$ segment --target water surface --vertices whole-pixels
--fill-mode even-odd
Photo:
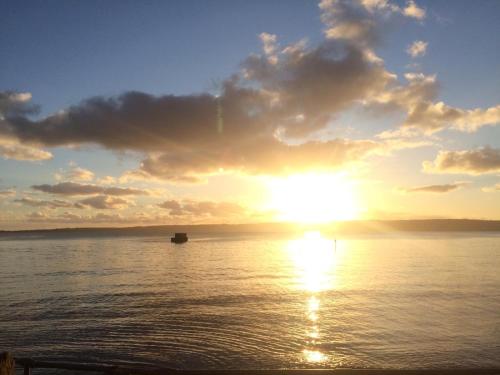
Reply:
[[[332,239],[314,237],[231,236],[227,237],[199,236],[182,245],[175,245],[160,237],[14,239],[0,241],[0,350],[10,350],[17,355],[70,361],[109,362],[121,364],[137,363],[185,369],[234,368],[382,367],[387,368],[460,367],[500,367],[500,237],[476,235],[412,235],[339,238],[336,245]]]

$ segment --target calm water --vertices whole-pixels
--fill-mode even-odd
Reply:
[[[313,237],[255,237],[195,238],[183,245],[174,245],[159,237],[14,240],[0,241],[0,351],[8,349],[21,356],[77,361],[126,363],[130,362],[181,368],[272,368],[341,367],[388,367],[392,368],[500,366],[500,237],[473,235],[420,235],[414,235],[338,239],[336,251],[332,240]]]

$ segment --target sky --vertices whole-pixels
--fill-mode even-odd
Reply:
[[[453,218],[500,219],[500,1],[397,1],[393,0],[249,1],[14,1],[1,0],[0,46],[0,229],[210,223],[238,223],[275,221],[326,222],[334,220]]]

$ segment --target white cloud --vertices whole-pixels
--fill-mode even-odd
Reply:
[[[107,186],[101,186],[93,184],[83,184],[72,182],[62,182],[54,185],[47,184],[37,185],[33,185],[32,189],[42,192],[51,194],[71,196],[78,195],[95,195],[100,194],[116,196],[148,195],[150,195],[148,191],[140,189],[132,188],[113,187]]]
[[[424,56],[426,52],[428,44],[428,42],[420,41],[422,40],[417,40],[412,43],[406,50],[408,54],[414,58],[422,56]]]
[[[419,20],[423,20],[424,19],[426,15],[426,11],[425,9],[420,7],[412,0],[411,0],[406,3],[406,7],[403,10],[403,14],[406,16],[415,18]]]

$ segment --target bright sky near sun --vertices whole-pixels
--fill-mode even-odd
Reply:
[[[400,1],[392,0],[252,1],[52,1],[44,2],[2,1],[0,24],[0,229],[89,226],[290,221],[310,223],[357,219],[458,218],[500,219],[500,1]]]

